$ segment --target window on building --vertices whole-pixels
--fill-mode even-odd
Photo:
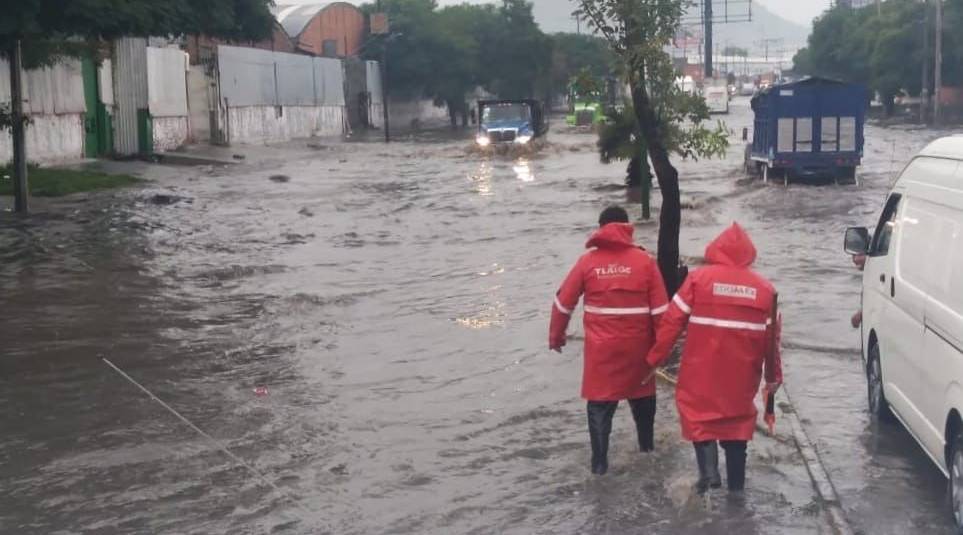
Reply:
[[[322,44],[322,56],[327,57],[338,57],[338,41],[335,39],[331,39],[327,40],[324,40]]]

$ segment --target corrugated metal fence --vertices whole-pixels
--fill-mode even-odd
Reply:
[[[314,57],[255,49],[226,46],[218,46],[218,61],[221,95],[229,107],[266,106],[345,106],[343,62],[336,59]]]
[[[80,62],[73,59],[47,68],[25,71],[23,78],[23,90],[25,97],[25,112],[34,115],[58,115],[84,113],[86,109],[83,87],[83,76]],[[8,103],[11,99],[10,93],[9,66],[6,60],[0,59],[0,102]]]

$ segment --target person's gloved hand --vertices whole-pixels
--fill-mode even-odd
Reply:
[[[561,335],[554,335],[550,336],[549,345],[549,349],[558,353],[562,353],[562,349],[567,343],[567,338],[564,333]]]

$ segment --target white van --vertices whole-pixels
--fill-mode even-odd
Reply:
[[[936,140],[912,160],[902,173],[887,200],[873,236],[864,228],[851,228],[846,233],[845,249],[850,255],[866,254],[862,293],[862,339],[870,410],[882,419],[896,417],[918,441],[923,449],[949,478],[950,502],[957,526],[963,526],[963,358],[963,135]]]
[[[708,79],[705,83],[703,91],[703,95],[707,105],[710,114],[729,114],[729,101],[730,97],[727,85],[725,85],[725,80],[714,80]]]

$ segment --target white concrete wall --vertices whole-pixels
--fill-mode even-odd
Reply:
[[[153,133],[153,147],[156,152],[170,151],[178,148],[187,143],[189,136],[189,121],[188,117],[160,117],[152,119]]]
[[[446,106],[436,107],[431,100],[405,101],[397,101],[389,99],[389,118],[392,128],[405,129],[412,128],[417,122],[421,127],[448,124],[449,120]],[[371,121],[373,126],[377,128],[383,128],[383,110],[380,102],[371,105]]]
[[[284,106],[280,118],[277,112],[277,108],[268,106],[250,106],[229,109],[228,114],[229,125],[227,129],[232,143],[265,143],[287,141],[293,139],[317,136],[339,136],[343,133],[344,115],[344,108],[340,106]]]
[[[32,116],[32,124],[27,127],[26,134],[27,160],[32,163],[49,164],[70,162],[79,160],[84,157],[84,143],[83,114],[66,114],[62,115],[40,115]],[[12,159],[12,139],[9,131],[0,132],[0,164],[8,162]]]
[[[81,64],[73,59],[46,68],[26,71],[23,77],[24,109],[33,122],[26,130],[26,145],[28,161],[43,164],[75,161],[84,158],[84,141],[83,118],[85,110]],[[6,60],[0,59],[0,102],[9,103],[11,99],[10,95],[9,66]],[[9,131],[0,131],[0,165],[12,159],[12,139]]]

